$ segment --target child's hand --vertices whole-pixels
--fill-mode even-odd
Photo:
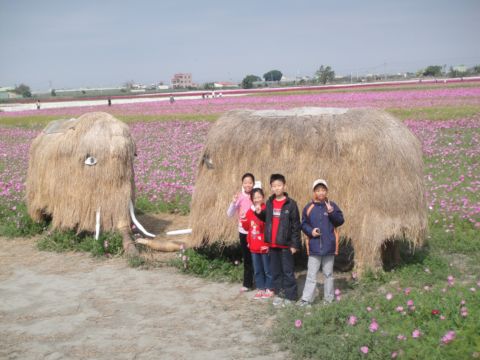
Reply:
[[[297,249],[292,247],[291,246],[290,250],[293,256],[297,251]]]
[[[330,213],[334,211],[334,208],[333,207],[328,200],[326,202],[327,212]]]
[[[233,196],[232,201],[234,203],[236,203],[239,197],[239,193],[237,193]]]
[[[314,228],[312,232],[313,237],[319,237],[321,234],[319,229],[318,228]]]

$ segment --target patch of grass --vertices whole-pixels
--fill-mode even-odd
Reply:
[[[38,249],[44,251],[64,252],[69,251],[75,251],[88,252],[97,257],[108,255],[118,255],[123,252],[122,239],[121,234],[109,232],[101,234],[97,240],[91,235],[82,234],[78,235],[73,231],[61,231],[55,230],[38,240],[37,245]]]
[[[451,120],[470,117],[480,114],[480,106],[476,105],[462,105],[460,106],[445,106],[425,107],[403,108],[392,108],[386,109],[388,112],[402,120],[408,119],[421,120]]]
[[[185,215],[189,214],[190,210],[190,197],[184,198],[177,196],[174,200],[169,202],[161,201],[152,202],[145,197],[140,197],[136,199],[135,207],[143,213],[156,213],[160,212],[167,213],[177,213]]]
[[[348,88],[336,88],[312,90],[295,90],[278,92],[278,91],[255,93],[246,96],[270,96],[275,95],[275,96],[304,95],[309,95],[323,93],[372,92],[404,91],[409,90],[427,90],[447,88],[463,88],[478,87],[479,82],[453,83],[444,84],[439,82],[438,84],[425,85],[423,84],[410,84],[391,86],[384,86],[382,85],[366,87]],[[315,86],[320,86],[323,84],[312,85]],[[358,85],[360,84],[350,84],[352,85]],[[343,84],[346,85],[351,85],[349,84]]]
[[[134,256],[132,257],[128,257],[128,263],[130,267],[135,268],[143,267],[147,262],[147,260],[139,256]]]
[[[144,115],[140,114],[136,115],[124,115],[112,113],[113,115],[119,119],[127,123],[161,121],[209,121],[214,122],[219,118],[220,114],[176,114],[154,115]],[[50,121],[66,118],[64,119],[72,118],[72,115],[67,114],[63,115],[36,115],[20,117],[0,117],[0,125],[3,125],[15,127],[21,127],[39,129],[44,128]]]
[[[71,116],[65,115],[66,116],[52,115],[30,115],[32,116],[16,117],[0,117],[0,125],[15,127],[21,127],[39,129],[45,127],[49,122],[63,118],[71,118]]]
[[[39,234],[47,228],[48,222],[44,221],[37,223],[32,220],[28,214],[26,205],[23,201],[18,203],[10,204],[0,203],[0,236],[13,237],[30,237]]]
[[[175,258],[168,263],[185,273],[217,281],[236,282],[241,282],[243,278],[243,267],[240,261],[232,258],[241,259],[241,256],[239,247],[225,247],[222,245],[217,244],[215,245],[207,246],[196,249],[181,249]]]

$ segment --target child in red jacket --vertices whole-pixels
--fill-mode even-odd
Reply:
[[[271,291],[272,283],[272,278],[270,270],[270,261],[268,244],[264,242],[264,229],[265,223],[258,218],[255,214],[255,206],[261,205],[263,211],[265,207],[263,190],[259,187],[257,187],[252,190],[251,195],[253,204],[252,208],[247,211],[244,218],[241,219],[242,227],[248,232],[247,237],[248,246],[252,256],[255,282],[257,289],[254,299],[263,299],[272,297],[275,294]]]

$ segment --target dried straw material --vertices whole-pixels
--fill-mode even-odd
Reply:
[[[100,208],[101,218],[101,229],[105,231],[130,229],[129,201],[134,202],[134,177],[133,162],[135,151],[135,144],[127,125],[107,113],[95,112],[84,114],[77,119],[61,120],[50,123],[34,140],[31,146],[27,182],[27,203],[30,216],[37,221],[44,217],[52,217],[52,228],[65,229],[75,229],[79,232],[84,231],[95,232],[96,211]],[[87,166],[86,162],[96,160],[96,164]]]
[[[301,210],[312,197],[311,186],[314,179],[321,178],[327,180],[329,187],[329,197],[343,209],[346,222],[340,229],[341,235],[351,239],[355,252],[355,263],[357,270],[381,267],[381,253],[382,243],[405,237],[414,248],[422,244],[427,231],[427,218],[421,145],[416,137],[398,120],[384,111],[371,109],[341,109],[299,108],[287,110],[243,110],[230,112],[221,117],[210,130],[202,156],[194,191],[191,210],[192,245],[220,241],[233,244],[238,241],[236,221],[226,217],[226,210],[234,193],[239,190],[241,175],[246,172],[252,172],[264,185],[265,191],[269,194],[269,176],[273,173],[281,173],[286,176],[289,195],[297,201]]]

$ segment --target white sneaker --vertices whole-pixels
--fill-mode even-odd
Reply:
[[[274,297],[272,304],[272,305],[278,307],[276,306],[281,306],[283,303],[283,299],[279,297]]]

